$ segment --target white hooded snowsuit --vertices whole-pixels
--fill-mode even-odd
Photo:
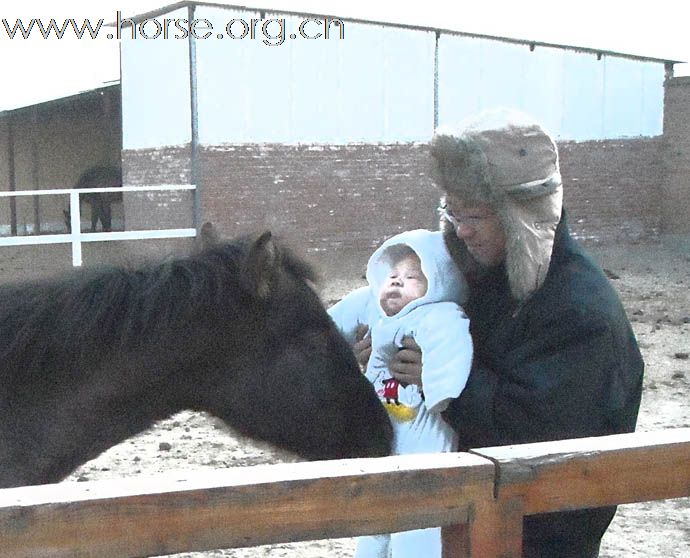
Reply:
[[[367,325],[372,339],[372,353],[365,372],[389,412],[394,430],[393,454],[425,453],[454,451],[456,447],[456,434],[440,415],[450,401],[458,397],[466,384],[472,361],[472,343],[469,331],[469,322],[460,305],[465,300],[467,289],[464,279],[446,249],[441,232],[414,230],[401,233],[385,241],[372,255],[367,266],[368,286],[355,290],[329,310],[331,317],[350,343],[354,343],[358,326]],[[429,285],[425,295],[410,302],[395,315],[387,316],[379,304],[379,292],[396,262],[396,245],[410,247],[420,259],[422,271]],[[441,558],[440,527],[385,535],[360,538],[356,558],[405,558],[410,557]],[[423,394],[416,385],[401,386],[395,381],[388,370],[390,359],[402,346],[402,338],[412,336],[422,350],[422,374]]]

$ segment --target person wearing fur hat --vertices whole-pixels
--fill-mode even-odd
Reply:
[[[440,415],[451,401],[459,396],[467,381],[472,361],[472,345],[467,318],[460,304],[466,299],[467,289],[465,281],[448,253],[442,233],[420,230],[402,232],[385,241],[370,257],[367,267],[368,286],[353,291],[329,310],[329,314],[349,342],[354,344],[358,328],[365,326],[369,331],[372,351],[364,373],[376,390],[391,419],[394,433],[393,454],[405,454],[455,451],[458,437]],[[354,558],[442,558],[441,528],[429,528],[398,533],[360,537]],[[424,385],[423,391],[416,385],[397,381],[392,377],[388,368],[391,359],[402,346],[402,339],[407,336],[412,337],[425,353],[425,360],[420,372]]]
[[[551,136],[533,119],[504,109],[481,115],[458,130],[438,129],[431,142],[432,178],[445,194],[439,209],[444,239],[453,259],[469,284],[469,296],[465,306],[475,351],[469,379],[462,393],[448,405],[442,416],[457,432],[460,450],[474,448],[623,433],[634,431],[640,403],[644,365],[634,334],[615,290],[601,270],[570,235],[563,205],[563,192],[557,147]],[[523,528],[523,557],[589,558],[598,556],[601,539],[615,512],[615,507],[525,517]],[[420,374],[423,350],[408,338],[389,366],[395,379],[424,388],[424,377]],[[366,358],[368,344],[365,338],[354,345],[360,361]]]

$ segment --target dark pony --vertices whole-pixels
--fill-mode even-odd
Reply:
[[[102,193],[85,193],[80,195],[80,200],[90,205],[91,209],[91,233],[96,231],[98,221],[100,220],[102,231],[107,232],[112,231],[112,204],[122,200],[122,192],[106,192]],[[86,170],[80,177],[74,187],[78,189],[109,187],[122,187],[122,179],[120,170],[111,166],[95,166]],[[71,232],[71,213],[68,209],[64,213],[67,230]]]
[[[191,256],[132,270],[117,268],[83,270],[40,282],[0,285],[0,487],[56,482],[99,453],[182,409],[202,410],[217,416],[239,432],[312,459],[386,455],[390,450],[391,425],[369,382],[362,376],[351,350],[326,313],[311,284],[315,277],[309,267],[266,234],[255,240],[243,239],[228,243],[216,243],[205,228],[205,247]]]

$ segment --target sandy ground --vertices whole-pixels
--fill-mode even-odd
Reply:
[[[690,239],[669,238],[659,243],[590,247],[592,253],[610,275],[623,300],[636,332],[646,363],[645,386],[638,430],[647,431],[690,426],[690,359]],[[235,437],[210,417],[189,412],[184,412],[157,424],[151,429],[115,447],[83,466],[64,482],[71,482],[154,474],[172,470],[204,470],[277,462],[282,457],[266,448]],[[690,557],[690,498],[622,506],[604,539],[601,558],[658,557]],[[355,542],[351,539],[342,539],[174,555],[180,557],[252,557],[256,556],[318,558],[352,556]],[[0,281],[45,274],[57,267],[69,267],[69,252],[63,247],[52,246],[24,250],[9,248],[0,253]],[[336,300],[350,289],[361,284],[361,277],[325,282],[322,295],[325,301]],[[121,254],[112,246],[107,254],[85,254],[85,261],[117,260]],[[53,250],[49,258],[42,250]]]

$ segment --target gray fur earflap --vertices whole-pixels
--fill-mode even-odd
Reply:
[[[435,134],[431,143],[432,166],[431,171],[432,180],[446,192],[461,198],[489,204],[492,200],[486,157],[479,146],[468,138],[456,135],[449,129],[439,128]]]

